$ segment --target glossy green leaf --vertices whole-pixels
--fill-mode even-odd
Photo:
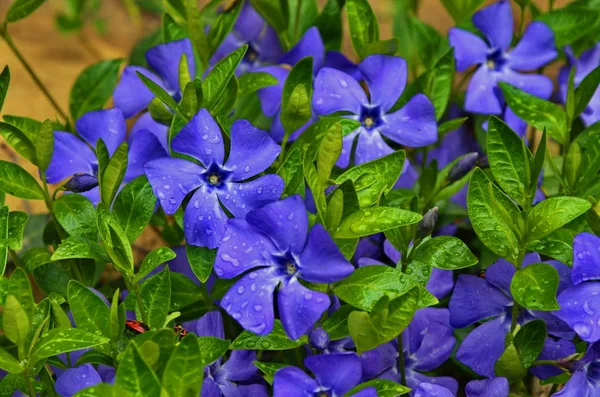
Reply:
[[[326,51],[339,51],[341,46],[343,33],[342,15],[342,8],[343,4],[338,0],[328,0],[316,19],[314,24],[318,29],[323,39]]]
[[[464,117],[460,118],[452,119],[441,123],[438,127],[438,133],[440,136],[444,136],[450,132],[454,131],[461,127],[468,119],[468,117]]]
[[[296,340],[290,340],[285,332],[281,323],[279,320],[275,320],[273,330],[268,335],[260,336],[248,331],[243,331],[234,341],[229,348],[232,350],[288,350],[297,348],[307,343],[307,337],[303,336]]]
[[[563,7],[541,15],[536,20],[543,22],[551,28],[554,33],[556,45],[559,48],[571,43],[583,37],[594,28],[594,23],[599,19],[600,15],[597,11],[586,7]]]
[[[496,376],[507,378],[510,383],[516,382],[524,378],[527,374],[527,370],[522,364],[517,350],[514,344],[510,343],[501,356],[495,364],[494,369]]]
[[[253,93],[263,88],[275,85],[279,82],[275,77],[268,73],[264,72],[248,72],[250,73],[245,73],[238,78],[239,85],[239,89],[238,93],[240,97]]]
[[[548,264],[541,263],[529,265],[518,270],[513,277],[510,286],[510,290],[512,295],[517,302],[524,307],[531,310],[548,311],[552,311],[560,309],[556,299],[556,295],[560,278],[558,273],[554,267]]]
[[[216,250],[203,247],[195,246],[187,244],[186,247],[187,258],[190,264],[191,269],[199,280],[204,283],[208,280],[213,268],[216,255]]]
[[[167,247],[160,247],[153,250],[145,256],[139,269],[134,278],[134,282],[138,282],[149,274],[158,266],[171,260],[175,258],[176,256],[175,252],[171,249]]]
[[[367,0],[348,0],[346,3],[346,9],[348,17],[348,21],[350,28],[350,35],[354,49],[362,57],[364,57],[363,51],[363,47],[368,44],[379,41],[379,25],[376,16]]]
[[[183,0],[184,8],[187,18],[187,28],[190,39],[197,54],[204,68],[207,68],[209,64],[211,54],[211,50],[208,38],[205,32],[205,25],[202,19],[202,15],[198,7],[198,3],[194,0]]]
[[[70,235],[84,237],[93,240],[97,239],[96,219],[95,208],[91,201],[82,195],[76,194],[64,194],[52,203],[54,216],[62,228]]]
[[[250,3],[255,10],[278,32],[282,32],[286,30],[288,26],[287,3],[280,0],[250,0]]]
[[[600,84],[600,66],[598,66],[584,77],[584,79],[580,82],[579,86],[575,90],[575,96],[574,117],[578,117],[586,108],[591,99],[594,95],[598,88]]]
[[[338,340],[346,337],[350,335],[348,328],[348,315],[355,309],[349,305],[344,305],[333,313],[322,323],[322,327],[329,335],[330,340]]]
[[[375,379],[370,381],[360,384],[351,389],[347,394],[348,396],[352,396],[361,390],[371,387],[375,388],[378,397],[394,397],[401,396],[407,394],[411,389],[398,383],[394,381],[385,379]]]
[[[38,134],[38,138],[36,144],[36,159],[38,167],[43,172],[45,172],[50,164],[54,151],[54,134],[53,127],[50,121],[46,120],[42,125]]]
[[[127,142],[123,142],[112,155],[104,171],[100,181],[100,190],[103,203],[110,208],[115,196],[120,188],[126,172],[128,163],[128,146]]]
[[[115,385],[121,388],[132,397],[161,397],[161,387],[157,377],[148,364],[141,355],[135,343],[130,343],[119,364],[116,375]]]
[[[12,272],[6,295],[13,295],[22,306],[30,320],[32,319],[35,307],[35,302],[28,276],[24,269],[19,267]]]
[[[21,373],[24,369],[19,361],[8,352],[2,348],[0,348],[0,369],[10,373],[13,373],[17,374]]]
[[[122,62],[121,58],[116,60],[104,60],[87,67],[77,78],[71,90],[69,102],[70,113],[74,120],[78,120],[82,115],[90,111],[102,109],[108,100],[112,95],[118,81],[119,73],[119,68]]]
[[[211,112],[213,115],[226,117],[231,113],[234,108],[238,98],[239,84],[236,76],[234,74],[231,78],[226,86],[224,91],[219,98],[217,102],[214,106]]]
[[[7,94],[10,83],[11,76],[9,67],[6,65],[0,74],[0,111],[1,111]]]
[[[168,267],[164,269],[164,270],[148,279],[141,285],[141,295],[144,308],[148,318],[148,326],[155,328],[161,328],[163,325],[169,311],[170,305],[171,287]]]
[[[219,13],[211,28],[208,33],[208,40],[211,50],[212,48],[211,56],[232,29],[237,19],[244,2],[236,2],[233,6],[222,10],[224,12]]]
[[[168,107],[183,120],[188,120],[186,116],[181,113],[176,102],[166,91],[153,81],[139,72],[136,72],[138,76],[150,91]]]
[[[11,23],[18,21],[25,18],[38,9],[46,0],[15,0],[10,6],[7,12],[5,19],[6,22]]]
[[[11,124],[4,122],[0,122],[0,134],[9,145],[18,153],[33,164],[36,164],[36,149],[34,145],[25,134],[17,127]]]
[[[248,48],[248,45],[244,45],[239,48],[217,63],[207,75],[202,83],[204,100],[202,106],[210,111],[213,109],[225,91],[227,86],[234,75],[237,68]]]
[[[479,7],[485,0],[440,0],[448,12],[453,18],[456,23],[462,22],[468,19]]]
[[[574,197],[555,197],[544,200],[528,211],[529,227],[526,242],[538,240],[570,222],[587,211],[591,208],[591,204],[586,200]]]
[[[581,191],[590,185],[594,180],[600,170],[600,134],[595,134],[595,139],[591,139],[584,143],[580,140],[577,140],[572,143],[572,147],[576,145],[583,149],[583,153],[581,155],[581,164],[575,176],[577,181],[572,185],[577,191]]]
[[[199,364],[202,354],[197,336],[189,334],[176,347],[166,366],[162,379],[162,387],[169,391],[169,395],[184,396],[198,396],[202,385],[204,367]]]
[[[107,343],[109,339],[99,335],[76,328],[56,328],[50,330],[42,335],[38,342],[33,349],[31,354],[34,359],[38,360],[68,352],[74,351],[97,346]]]
[[[279,370],[288,366],[287,364],[267,362],[253,361],[253,363],[264,375],[264,379],[271,385],[273,384],[275,373]]]
[[[221,357],[226,353],[230,346],[230,341],[221,339],[216,337],[208,336],[201,336],[197,341],[199,345],[201,353],[201,358],[199,364],[203,367],[210,364],[214,362]]]
[[[38,183],[29,173],[19,166],[10,162],[0,160],[0,184],[2,191],[8,194],[19,198],[33,200],[44,200],[44,192]]]
[[[398,227],[418,223],[422,218],[421,214],[392,207],[384,207],[380,206],[378,207],[368,208],[357,211],[351,214],[342,220],[335,234],[335,238],[353,238],[371,235]]]
[[[7,240],[9,236],[9,206],[2,206],[0,209],[0,239]],[[8,256],[8,246],[4,245],[5,246],[0,246],[0,274],[3,275],[6,269],[6,265]]]
[[[411,258],[414,266],[421,267],[435,267],[440,269],[453,270],[461,269],[475,265],[479,261],[476,257],[462,240],[452,236],[439,236],[430,239],[418,246],[412,254]]]
[[[110,258],[108,258],[104,249],[97,243],[84,237],[76,236],[72,236],[63,240],[59,246],[53,254],[51,258],[52,261],[58,261],[68,259],[75,259],[80,258],[93,259],[105,263],[110,262]]]
[[[546,323],[542,320],[534,320],[524,325],[520,330],[519,330],[514,339],[514,344],[519,354],[521,363],[527,368],[531,366],[541,353],[545,343],[547,334],[546,329]]]
[[[117,269],[122,272],[133,277],[134,272],[133,255],[131,246],[124,231],[119,224],[113,217],[101,202],[97,208],[97,224],[99,235],[104,243],[104,247],[108,255]]]
[[[108,337],[110,336],[110,309],[103,300],[90,289],[82,284],[75,280],[71,280],[68,285],[68,298],[72,314],[78,329],[94,333],[100,332],[101,335]]]
[[[157,200],[147,179],[146,176],[142,175],[127,183],[118,194],[112,207],[112,211],[113,215],[120,225],[127,236],[128,240],[132,242],[139,236],[150,221],[155,210]]]
[[[287,137],[308,122],[311,116],[312,80],[313,62],[312,57],[306,57],[297,62],[290,72],[284,84],[280,117],[285,133]]]
[[[331,172],[341,153],[342,149],[342,131],[341,124],[334,124],[335,128],[330,128],[320,144],[317,156],[317,164],[318,178],[322,186],[326,186]]]
[[[23,349],[26,348],[25,343],[30,326],[30,322],[26,312],[16,297],[12,295],[8,295],[5,300],[3,315],[3,330],[7,339],[19,347],[19,357],[23,359],[22,355]]]
[[[532,241],[527,244],[527,251],[537,252],[541,254],[558,260],[572,267],[573,259],[573,248],[571,244],[563,241],[553,239],[550,236],[541,240]]]

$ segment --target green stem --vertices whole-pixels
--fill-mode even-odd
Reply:
[[[547,365],[553,365],[559,367],[560,367],[556,360],[536,360],[532,365],[532,366]]]
[[[517,300],[514,300],[513,309],[512,307],[511,324],[511,332],[513,332],[516,327],[520,306],[516,301]],[[521,268],[523,263],[526,250],[525,248],[521,248],[519,251],[518,261],[517,259],[518,267],[516,268],[520,269]]]
[[[15,251],[11,249],[8,250],[8,251],[11,258],[16,267],[20,267],[22,265]]]
[[[137,303],[143,323],[148,324],[148,319],[144,308],[143,301],[141,295],[141,291],[138,283],[133,284],[130,279],[125,275],[123,278],[127,287],[129,291],[133,291],[135,295]]]
[[[301,10],[302,0],[297,0],[296,14],[296,18],[294,32],[294,39],[298,39],[300,31],[300,24]]]
[[[57,102],[46,87],[41,81],[35,72],[30,65],[25,59],[12,40],[7,30],[6,25],[5,25],[0,28],[0,35],[14,54],[15,55],[39,88],[60,116],[66,122],[68,121],[68,117],[64,111],[60,107]]]
[[[30,397],[36,397],[36,393],[30,378],[28,369],[26,370],[24,374],[24,376],[28,390],[28,393]]]

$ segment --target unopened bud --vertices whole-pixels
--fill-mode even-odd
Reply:
[[[316,328],[309,333],[308,337],[311,347],[318,350],[322,350],[326,349],[329,344],[330,340],[329,334],[326,331],[319,327],[320,328]]]
[[[448,175],[449,184],[459,180],[472,170],[478,160],[479,154],[475,152],[471,152],[466,155],[457,162],[451,169]]]
[[[432,233],[435,228],[438,219],[439,211],[438,207],[434,207],[424,214],[422,219],[419,223],[417,227],[416,236],[417,239],[422,239],[428,236]]]
[[[99,183],[97,177],[87,174],[74,175],[65,185],[65,190],[76,193],[86,192],[96,187]]]

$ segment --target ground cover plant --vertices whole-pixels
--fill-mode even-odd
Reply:
[[[10,34],[12,26],[36,11],[45,0],[14,0],[3,17],[0,36],[27,70],[56,110],[56,119],[40,120],[3,113],[0,132],[7,145],[38,170],[32,174],[15,162],[0,160],[0,396],[288,397],[409,396],[417,397],[600,396],[600,1],[578,0],[562,6],[525,1],[440,0],[457,23],[446,36],[417,18],[419,0],[398,1],[394,37],[381,37],[375,12],[367,0],[214,0],[200,7],[195,0],[126,1],[135,23],[144,24],[144,10],[161,13],[162,26],[137,46],[129,59],[102,60],[87,67],[73,84],[68,109],[62,109],[35,74]],[[62,32],[79,30],[99,4],[71,1],[69,14],[52,15]],[[7,205],[6,196],[45,203],[45,214],[29,214]],[[10,64],[0,73],[0,111],[11,86]],[[158,234],[161,244],[149,247],[142,235]],[[340,53],[344,40],[352,43],[353,52]]]

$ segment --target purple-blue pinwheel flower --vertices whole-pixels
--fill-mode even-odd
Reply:
[[[413,396],[416,388],[422,382],[431,383],[445,387],[455,394],[458,389],[458,382],[451,377],[439,376],[429,376],[421,373],[434,370],[444,363],[451,355],[456,341],[453,335],[453,330],[449,323],[449,313],[447,309],[425,308],[417,311],[408,327],[402,334],[404,351],[402,352],[404,360],[406,381],[406,385],[412,389],[411,396]],[[393,340],[374,349],[360,354],[363,370],[363,380],[366,381],[374,378],[387,379],[400,383],[401,379],[398,346],[397,340]]]
[[[516,271],[515,266],[501,258],[487,269],[482,277],[464,274],[460,275],[455,286],[449,305],[450,315],[450,324],[455,328],[461,328],[488,319],[469,333],[463,341],[456,354],[456,358],[480,375],[490,377],[494,376],[494,365],[504,351],[505,334],[510,330],[514,300],[510,292],[510,283]],[[549,312],[537,311],[522,309],[519,313],[516,323],[523,325],[535,319],[545,320],[549,334],[560,337],[573,335],[567,324]],[[559,292],[565,290],[570,284],[570,268],[558,261],[552,260],[546,262],[554,267],[560,275]],[[523,266],[541,262],[540,254],[530,253],[525,256]]]
[[[561,339],[555,339],[548,337],[545,342],[542,351],[536,360],[559,360],[567,357],[575,353],[576,353],[576,348],[572,341]],[[554,365],[538,365],[530,367],[530,372],[538,378],[541,379],[545,379],[556,376],[561,375],[564,371]]]
[[[283,180],[273,173],[249,180],[267,169],[279,154],[280,148],[269,136],[266,132],[254,127],[247,120],[236,120],[231,127],[231,145],[228,158],[225,162],[225,148],[220,128],[206,109],[201,109],[181,130],[172,140],[171,147],[174,152],[191,156],[201,164],[189,160],[167,157],[157,159],[145,164],[145,171],[150,183],[166,214],[173,214],[181,205],[188,193],[195,191],[185,209],[184,216],[184,228],[187,244],[216,248],[224,234],[227,223],[227,216],[221,207],[221,203],[234,217],[244,218],[249,211],[260,207],[279,198],[283,190]]]
[[[102,382],[102,378],[96,369],[90,364],[86,364],[78,367],[67,369],[56,379],[55,388],[56,393],[63,397],[71,397],[81,390],[98,384]]]
[[[248,44],[248,49],[236,71],[237,76],[252,70],[264,65],[276,63],[283,54],[283,50],[280,44],[276,31],[264,21],[262,17],[252,8],[249,1],[245,1],[243,6],[231,32],[225,38],[215,52],[210,61],[211,64],[215,64],[229,54],[245,44]]]
[[[120,80],[113,94],[115,107],[121,109],[125,117],[129,118],[146,108],[155,96],[145,85],[136,73],[139,72],[157,84],[173,97],[178,102],[181,98],[181,93],[179,77],[179,63],[184,54],[187,60],[189,73],[191,78],[195,77],[195,67],[193,51],[190,39],[184,39],[157,45],[146,52],[146,59],[151,70],[137,66],[127,66],[124,70]]]
[[[485,38],[485,41],[475,34],[459,28],[452,28],[449,33],[449,41],[455,52],[457,70],[462,72],[474,65],[478,66],[468,86],[465,101],[465,109],[471,112],[487,114],[501,114],[503,106],[503,100],[497,82],[505,82],[536,96],[546,99],[552,94],[552,81],[544,75],[518,73],[524,71],[533,71],[547,64],[557,56],[552,29],[541,22],[533,22],[526,29],[519,43],[509,51],[513,33],[513,16],[510,1],[503,0],[482,9],[473,15],[472,22]]]
[[[437,128],[434,107],[427,97],[422,94],[415,95],[399,110],[390,112],[405,87],[407,76],[406,60],[398,57],[381,55],[371,55],[360,63],[359,70],[369,89],[369,97],[354,77],[341,71],[327,67],[322,68],[317,75],[314,85],[313,108],[318,115],[326,115],[342,111],[352,113],[349,117],[361,122],[361,127],[344,137],[342,152],[336,164],[344,168],[349,165],[353,141],[358,136],[355,158],[357,164],[377,159],[395,151],[384,141],[383,136],[399,144],[410,147],[420,147],[429,145],[437,141]]]
[[[590,233],[580,233],[575,237],[573,245],[573,265],[571,275],[572,286],[558,294],[557,299],[561,309],[554,312],[555,316],[566,322],[582,339],[588,342],[595,342],[600,340],[600,281],[600,238]]]
[[[600,343],[594,343],[589,345],[585,356],[580,360],[567,363],[563,365],[571,370],[572,376],[562,389],[553,395],[555,397],[592,397],[600,395]]]
[[[69,188],[85,196],[95,203],[100,202],[100,194],[98,186],[98,161],[94,151],[97,140],[102,138],[111,156],[126,137],[126,124],[122,112],[116,108],[105,110],[100,110],[87,113],[77,120],[75,128],[79,136],[68,132],[54,131],[55,142],[53,156],[46,173],[47,181],[51,183],[56,183],[68,177],[74,177],[69,183]],[[151,131],[141,125],[138,129],[131,133],[127,141],[129,146],[128,159],[128,167],[123,181],[127,182],[143,174],[143,164],[153,159],[167,155],[167,151],[163,146],[159,137],[161,131],[155,129]]]
[[[560,93],[563,104],[566,100],[569,74],[573,66],[576,68],[574,79],[574,84],[576,88],[587,75],[600,65],[600,43],[597,43],[595,46],[585,51],[577,59],[573,54],[572,50],[569,46],[565,47],[565,53],[569,62],[568,65],[561,68],[558,79]],[[600,88],[597,88],[594,94],[580,116],[585,126],[593,124],[600,120]]]
[[[309,356],[304,361],[305,367],[313,373],[313,378],[297,367],[286,367],[279,370],[275,373],[273,387],[275,397],[341,397],[360,383],[362,376],[362,369],[360,360],[354,352],[350,354],[334,354]],[[367,388],[352,396],[369,397],[376,397],[377,393],[374,388]]]
[[[214,269],[218,277],[230,279],[251,270],[234,284],[221,300],[220,305],[246,329],[260,335],[266,335],[272,330],[274,322],[273,294],[277,286],[281,284],[278,293],[278,312],[285,331],[294,340],[308,332],[330,305],[330,300],[327,294],[311,290],[302,285],[298,279],[318,283],[330,283],[341,280],[355,269],[343,256],[331,237],[321,224],[317,224],[309,232],[307,210],[300,195],[295,195],[249,212],[245,219],[230,219],[216,257]]]
[[[253,363],[256,359],[256,355],[255,351],[249,350],[233,350],[227,360],[223,363],[222,357],[205,368],[205,376],[201,393],[201,397],[226,397],[237,396],[268,397],[267,389],[258,373],[258,369]],[[202,316],[197,322],[195,331],[198,336],[210,336],[225,339],[222,315],[217,311],[211,311]]]
[[[465,388],[465,393],[466,397],[509,397],[509,384],[507,379],[503,377],[499,377],[497,378],[493,378],[481,380],[475,380],[468,382]],[[414,391],[414,397],[454,397],[457,395],[447,388],[437,384],[421,382]]]
[[[447,295],[452,289],[454,285],[453,275],[453,271],[432,268],[430,277],[426,285],[427,290],[439,299],[441,299]],[[386,239],[383,244],[383,251],[386,257],[395,264],[399,263],[402,254]],[[386,265],[380,260],[387,260],[384,258],[373,259],[373,258],[364,257],[358,259],[358,267],[373,265]]]

